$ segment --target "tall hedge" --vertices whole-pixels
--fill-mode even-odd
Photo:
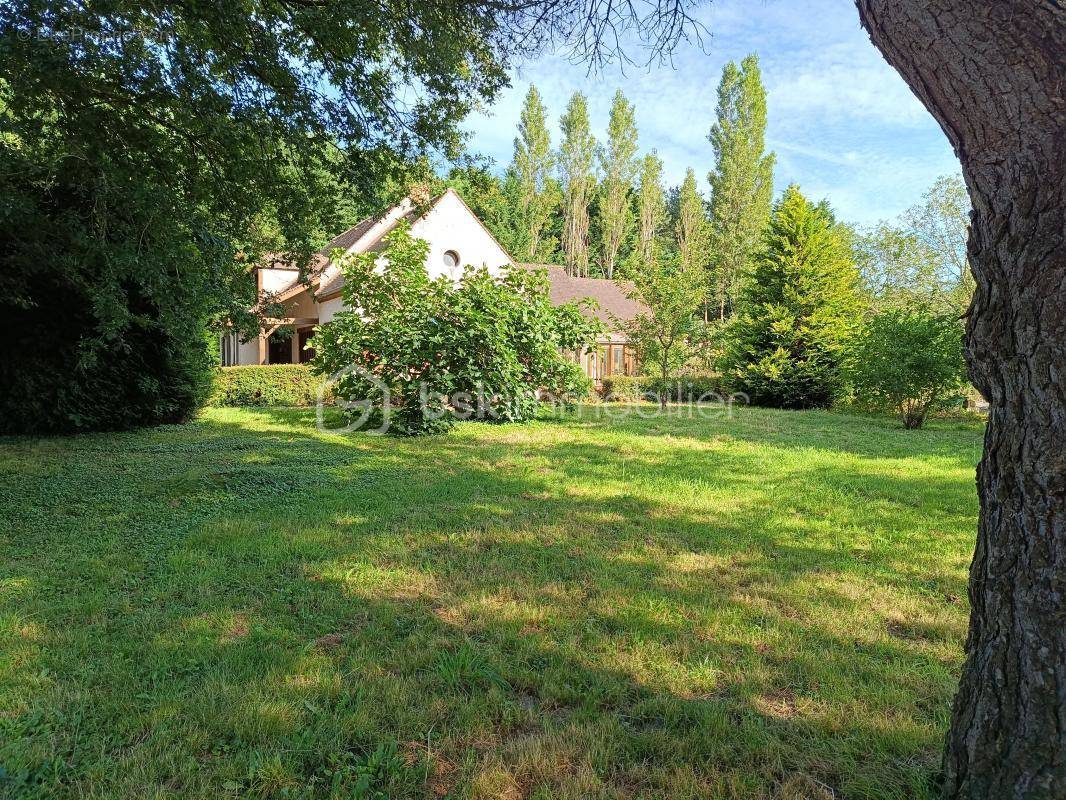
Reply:
[[[0,318],[0,338],[6,345],[0,364],[0,434],[53,435],[183,422],[197,409],[210,389],[210,356],[200,327],[168,323],[153,303],[130,286],[126,322],[115,329],[100,329],[100,316],[89,291],[60,275],[35,275],[41,286],[31,292],[35,300],[29,307],[13,303]]]

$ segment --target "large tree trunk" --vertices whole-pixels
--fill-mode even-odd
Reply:
[[[955,703],[944,758],[944,796],[951,798],[1066,798],[1066,244],[1066,6],[1058,0],[857,0],[860,16],[873,41],[939,121],[960,158],[974,207],[969,252],[977,289],[968,322],[967,356],[974,383],[992,403],[978,483],[981,506],[977,544],[970,575],[971,616],[965,667]]]

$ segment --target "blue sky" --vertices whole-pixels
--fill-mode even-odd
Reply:
[[[851,0],[719,0],[697,14],[712,34],[703,47],[681,45],[670,65],[610,67],[591,77],[584,66],[571,65],[563,55],[547,55],[516,68],[511,85],[489,110],[470,116],[464,127],[471,133],[470,150],[492,157],[501,169],[510,161],[520,108],[530,82],[542,92],[552,123],[553,144],[558,144],[558,118],[573,90],[587,93],[596,137],[604,139],[610,99],[619,87],[636,106],[641,152],[655,148],[663,160],[667,184],[679,184],[686,168],[692,165],[707,192],[705,177],[714,162],[707,134],[713,121],[717,85],[724,63],[758,52],[768,95],[767,147],[776,151],[775,189],[796,181],[810,197],[827,197],[842,219],[863,224],[894,216],[915,203],[937,176],[958,171],[958,160],[937,124],[870,43]]]

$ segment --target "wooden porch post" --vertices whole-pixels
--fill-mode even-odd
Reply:
[[[260,331],[257,342],[258,354],[258,365],[264,365],[267,363],[267,338],[264,334],[264,329],[260,327]],[[257,267],[255,272],[257,291],[257,302],[263,298],[263,280],[261,270]]]

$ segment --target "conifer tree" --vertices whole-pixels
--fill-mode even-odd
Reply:
[[[526,96],[519,123],[519,136],[515,138],[513,170],[517,183],[518,204],[523,222],[525,246],[520,253],[526,260],[535,261],[544,257],[551,248],[543,239],[545,229],[558,202],[558,193],[551,176],[554,163],[546,121],[546,112],[537,88],[531,85]]]
[[[789,408],[828,407],[841,388],[844,354],[861,316],[860,280],[846,229],[835,220],[827,203],[810,203],[795,185],[789,187],[775,205],[750,277],[741,294],[737,316],[730,324],[723,367],[754,403]]]
[[[717,119],[709,135],[715,154],[715,168],[708,176],[711,186],[711,246],[718,316],[723,320],[731,311],[741,282],[748,271],[770,210],[774,153],[765,154],[766,102],[757,55],[746,56],[739,67],[732,61],[725,66],[718,89]]]
[[[636,172],[637,132],[634,107],[619,89],[615,95],[611,106],[607,147],[601,152],[602,168],[604,177],[601,192],[601,268],[605,277],[613,278],[615,269],[620,259],[620,253],[632,226],[633,214],[631,199]]]
[[[562,243],[566,269],[570,275],[587,277],[589,273],[589,242],[590,226],[589,205],[596,187],[595,168],[596,142],[590,131],[587,98],[577,91],[572,96],[560,121],[563,138],[559,156],[559,168],[564,200]]]

